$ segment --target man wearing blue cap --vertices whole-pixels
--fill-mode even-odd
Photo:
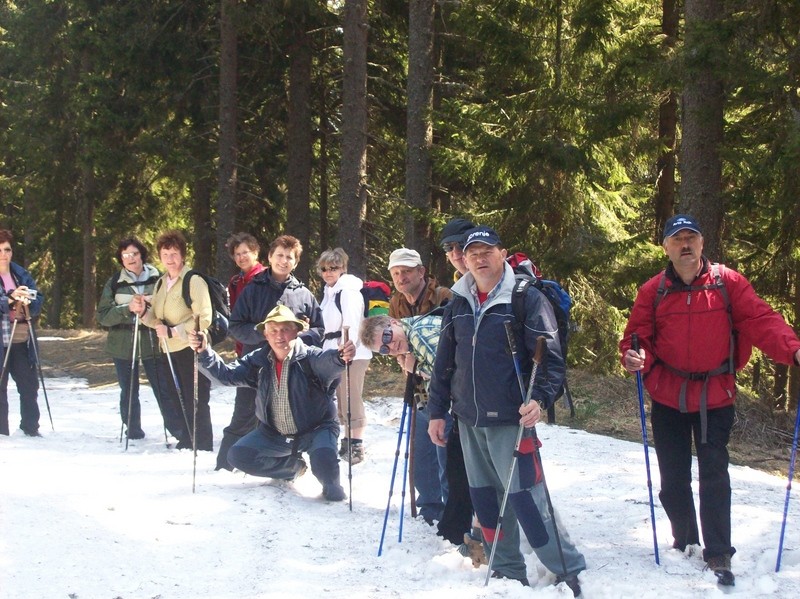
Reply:
[[[429,395],[430,424],[428,431],[432,441],[439,446],[445,446],[445,417],[451,406],[459,421],[460,437],[473,505],[481,524],[484,539],[489,543],[503,538],[505,531],[496,527],[508,477],[514,460],[517,435],[520,426],[533,427],[540,417],[540,401],[545,407],[551,405],[564,378],[564,364],[560,349],[557,323],[548,299],[532,286],[528,288],[524,301],[526,321],[513,326],[520,362],[528,376],[531,371],[532,357],[539,337],[544,336],[548,342],[542,368],[538,369],[532,390],[532,401],[525,406],[520,393],[514,359],[509,351],[505,322],[516,322],[511,303],[515,277],[497,233],[489,227],[479,226],[466,232],[462,246],[468,271],[453,287],[453,299],[445,309]],[[560,524],[557,529],[549,512],[540,465],[536,459],[534,438],[527,435],[520,446],[508,495],[508,501],[537,556],[544,566],[558,575],[557,581],[565,581],[576,597],[581,593],[577,574],[586,568],[585,561]],[[528,586],[527,570],[518,546],[499,543],[492,567],[494,577],[514,579]]]
[[[638,292],[620,346],[623,367],[632,372],[640,371],[652,400],[651,423],[661,480],[660,500],[670,520],[674,539],[673,548],[691,555],[700,542],[692,490],[692,438],[695,445],[699,468],[700,525],[705,545],[703,557],[721,585],[732,586],[736,580],[731,571],[731,557],[736,551],[731,542],[731,493],[727,446],[735,415],[734,402],[736,393],[735,372],[747,364],[754,345],[774,360],[786,364],[800,364],[800,341],[781,316],[757,295],[744,276],[720,264],[712,264],[703,254],[702,230],[696,219],[686,214],[677,214],[665,224],[663,247],[670,262],[666,269],[645,283]],[[632,337],[638,335],[640,352],[632,350]]]

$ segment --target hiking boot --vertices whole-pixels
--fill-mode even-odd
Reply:
[[[566,576],[560,575],[556,577],[555,585],[557,585],[563,582],[568,586],[573,593],[573,597],[579,597],[582,591],[579,583],[577,574],[572,574]]]
[[[127,438],[133,440],[137,440],[145,438],[145,432],[141,429],[132,429],[127,432]]]
[[[297,463],[296,470],[294,475],[283,480],[285,480],[289,482],[293,482],[305,474],[308,468],[306,462],[302,457],[297,457]]]
[[[42,437],[42,436],[38,429],[26,429],[22,428],[23,433],[27,436],[32,437]]]
[[[709,569],[716,575],[718,584],[724,586],[735,586],[735,578],[731,570],[731,558],[729,554],[722,554],[724,555],[714,556],[707,560],[705,569]]]
[[[348,454],[349,442],[349,438],[342,438],[340,444],[340,448],[338,452],[338,456],[343,459],[347,459],[346,458]]]
[[[458,546],[458,550],[461,555],[471,559],[473,567],[476,568],[489,563],[488,562],[481,540],[469,533],[465,533],[463,539],[463,543]]]
[[[323,497],[328,501],[334,502],[343,501],[346,497],[345,491],[341,485],[337,483],[330,483],[323,486]]]
[[[514,580],[518,582],[524,586],[528,587],[530,586],[529,581],[525,578],[518,578],[507,576],[498,571],[493,571],[491,577],[495,579],[501,579]]]
[[[355,465],[362,462],[364,459],[364,447],[361,439],[342,439],[341,446],[339,452],[339,457],[346,462],[351,458],[350,465]]]

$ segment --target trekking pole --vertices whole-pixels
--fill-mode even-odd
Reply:
[[[192,492],[195,493],[196,470],[197,452],[197,441],[196,436],[199,395],[199,366],[198,351],[193,349],[193,411],[192,434],[193,462],[192,485]],[[200,330],[200,318],[197,314],[194,319],[195,323],[195,334]]]
[[[413,404],[411,404],[411,418],[409,425],[408,437],[411,448],[409,451],[408,466],[408,484],[411,485],[411,497],[409,497],[409,503],[411,506],[411,518],[417,518],[417,496],[416,487],[414,487],[414,456],[416,451],[417,441],[417,411],[419,408],[417,405],[417,398],[415,394]]]
[[[382,549],[386,531],[396,473],[400,452],[400,447],[404,430],[406,415],[408,404],[404,403],[402,410],[396,449],[395,454],[387,503],[378,552],[378,557],[382,556]]]
[[[11,340],[14,336],[18,321],[14,318],[10,334],[8,346],[5,349],[4,359],[2,367],[2,371],[0,373],[0,382],[4,381],[7,374],[7,368],[11,347]]]
[[[135,317],[135,322],[133,332],[131,368],[128,397],[128,411],[126,423],[126,432],[125,451],[127,451],[130,437],[130,425],[132,414],[132,410],[134,383],[134,374],[136,373],[137,359],[137,347],[139,324],[139,319],[138,314]],[[121,443],[122,427],[121,425],[120,441]]]
[[[797,412],[795,424],[791,454],[788,473],[788,478],[782,524],[775,572],[779,572],[781,564],[781,558],[783,547],[790,495],[794,471],[798,442],[798,429],[800,429],[800,397],[799,395]]]
[[[168,347],[166,343],[166,339],[162,339],[164,350],[175,387],[181,409],[187,429],[187,433],[191,435],[192,428],[189,423],[184,402],[184,400],[179,381],[176,373],[174,367]]]
[[[43,394],[44,396],[50,422],[51,422],[51,429],[54,430],[52,415],[48,398],[40,360],[38,350],[38,341],[28,306],[27,304],[23,304],[22,309],[23,315],[28,325],[34,352],[34,358],[37,364],[39,376],[41,381]]]
[[[352,513],[352,445],[351,422],[351,401],[350,378],[350,363],[348,360],[345,364],[345,388],[347,407],[347,416],[346,431],[348,442],[348,472],[349,494],[349,509]],[[342,326],[342,334],[343,344],[347,343],[349,339],[349,326]]]
[[[657,565],[660,565],[654,506],[650,464],[649,459],[649,448],[648,444],[642,378],[641,372],[637,370],[636,377],[640,420],[642,433],[649,498],[655,561]],[[638,354],[640,349],[638,335],[634,332],[631,337],[631,348]]]
[[[148,333],[148,337],[151,348],[151,352],[153,357],[157,391],[154,388],[153,392],[159,407],[159,411],[162,416],[162,422],[165,439],[165,447],[170,448],[166,424],[164,418],[164,414],[161,406],[163,399],[160,395],[162,391],[159,370],[159,365],[157,357],[159,349],[158,344],[154,342],[154,332],[152,328],[146,326]]]
[[[401,501],[399,517],[400,518],[399,527],[398,543],[402,543],[403,523],[405,500],[408,478],[408,469],[410,446],[410,433],[413,417],[413,404],[408,406],[409,415],[406,424],[406,435],[404,469],[401,496]],[[415,491],[413,484],[411,486],[411,492],[414,493]]]
[[[525,390],[517,355],[516,342],[513,335],[513,329],[510,321],[504,321],[508,341],[511,352],[520,391],[523,401],[523,405],[527,405],[530,400],[530,391],[533,387],[533,382],[543,357],[546,345],[546,339],[542,336],[538,337],[535,352],[528,393]],[[514,450],[503,497],[487,566],[487,571],[484,586],[488,586],[492,571],[492,566],[496,551],[498,541],[502,528],[503,516],[507,503],[510,489],[520,453],[519,452],[525,428],[521,423],[517,433]],[[564,570],[566,575],[566,569],[558,535],[556,531],[559,552]],[[531,429],[534,436],[534,446],[536,446],[535,429]],[[555,528],[555,520],[553,516],[553,523]]]

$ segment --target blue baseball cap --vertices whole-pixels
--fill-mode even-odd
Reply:
[[[464,236],[463,250],[466,250],[469,245],[473,243],[481,243],[492,246],[496,246],[502,244],[498,235],[492,228],[485,226],[479,226],[467,231]]]
[[[702,230],[694,217],[684,214],[677,214],[667,220],[664,229],[664,242],[668,238],[673,236],[683,229],[692,231],[702,235]]]

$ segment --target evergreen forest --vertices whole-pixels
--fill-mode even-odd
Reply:
[[[46,298],[42,327],[93,328],[100,290],[117,265],[113,257],[119,239],[134,234],[150,245],[165,228],[184,230],[190,243],[190,264],[227,281],[234,268],[224,244],[232,232],[249,231],[265,245],[284,232],[300,238],[305,250],[296,275],[319,291],[314,263],[321,250],[340,245],[349,253],[354,275],[388,281],[388,253],[403,245],[419,250],[432,273],[445,283],[453,277],[438,243],[441,226],[456,215],[496,227],[509,251],[525,251],[548,277],[561,281],[575,300],[569,364],[603,373],[619,372],[617,343],[638,287],[667,264],[660,242],[664,221],[675,212],[691,212],[703,223],[707,256],[739,270],[797,330],[800,316],[800,0],[4,0],[0,5],[0,226],[14,231],[14,259],[32,272]],[[779,367],[757,353],[741,381],[777,410],[792,408],[800,383],[796,368]]]

